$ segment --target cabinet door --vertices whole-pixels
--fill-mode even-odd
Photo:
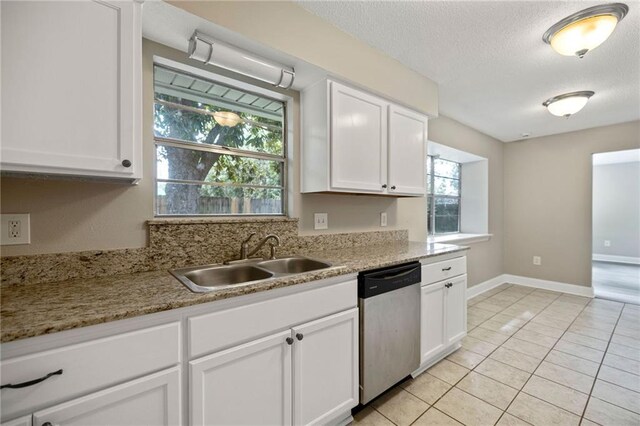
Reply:
[[[422,286],[421,291],[421,364],[442,350],[446,346],[447,342],[445,334],[445,287],[443,281],[438,283]]]
[[[411,195],[424,196],[426,192],[426,156],[427,134],[427,117],[392,104],[389,108],[389,148],[388,152],[389,158],[389,193],[403,195]]]
[[[383,186],[387,183],[387,103],[381,99],[342,85],[332,81],[330,106],[331,120],[331,189],[355,192],[382,193],[386,191]]]
[[[30,415],[22,417],[13,420],[2,423],[1,426],[32,426],[32,417],[33,416]]]
[[[135,426],[142,425],[176,425],[181,423],[180,367],[175,367],[171,369],[135,380],[37,412],[33,416],[33,426],[41,426],[46,423],[62,426],[67,425],[75,425],[79,426],[92,425],[116,426],[125,425]]]
[[[291,336],[291,331],[282,332],[216,353],[190,362],[190,413],[191,425],[291,425],[291,346],[285,340]]]
[[[350,310],[293,328],[294,344],[294,371],[294,421],[295,425],[325,424],[340,414],[349,410],[358,404],[358,388],[359,384],[358,373],[358,308]]]
[[[460,339],[466,335],[467,314],[466,291],[466,274],[444,282],[449,285],[446,289],[446,336],[448,344],[452,343]]]
[[[141,3],[132,0],[126,1],[85,1],[1,2],[2,64],[2,170],[56,174],[65,174],[134,179],[141,175]],[[128,168],[123,164],[124,160],[132,162]]]

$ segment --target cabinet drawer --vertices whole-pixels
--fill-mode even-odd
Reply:
[[[75,397],[180,363],[180,324],[177,322],[113,336],[6,360],[1,363],[0,370],[3,384],[18,384],[43,377],[50,373],[62,370],[62,374],[52,376],[38,384],[18,389],[2,388],[1,395],[2,418],[7,419]]]
[[[422,285],[434,283],[448,278],[464,274],[466,273],[466,257],[460,257],[448,260],[425,265],[422,266]]]
[[[189,358],[191,359],[261,337],[279,330],[283,330],[298,324],[352,308],[357,305],[357,280],[352,280],[298,293],[207,314],[192,317],[188,319],[189,335]]]

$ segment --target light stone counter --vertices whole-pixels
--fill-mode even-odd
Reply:
[[[192,293],[165,270],[106,276],[73,279],[49,283],[27,282],[2,287],[0,310],[0,342],[6,342],[158,312],[284,287],[430,257],[467,250],[460,246],[399,241],[383,244],[345,247],[323,251],[301,250],[299,254],[329,261],[334,264],[333,268],[258,282],[253,284],[218,290],[207,293]]]

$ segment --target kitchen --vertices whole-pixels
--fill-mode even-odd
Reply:
[[[594,298],[591,283],[591,153],[633,149],[640,145],[639,61],[613,62],[619,56],[635,57],[639,24],[637,2],[611,9],[619,24],[607,41],[581,59],[561,56],[541,36],[557,22],[594,4],[474,6],[455,2],[418,2],[395,8],[394,3],[330,2],[22,2],[2,1],[2,155],[1,424],[344,424],[356,422],[447,424],[638,424],[638,305]],[[556,77],[513,74],[523,61],[546,63],[555,76],[584,69],[593,98],[570,119],[555,117],[541,103],[575,85]],[[476,45],[469,33],[446,32],[453,12],[472,22],[494,14],[534,23],[537,32],[521,35],[509,24],[511,39],[484,46],[500,29],[486,29]],[[525,97],[537,102],[516,110],[522,92],[469,111],[497,89],[487,67],[507,64],[482,62],[497,45],[512,54],[531,42],[532,58],[522,51],[502,76],[505,89],[533,78]],[[388,52],[403,40],[385,31],[413,13],[433,23],[433,31],[414,36],[435,37],[426,55],[408,52],[402,60]],[[376,40],[369,24],[347,18],[362,15],[386,28]],[[32,124],[34,102],[47,113]],[[616,63],[619,73],[607,72],[602,63]],[[446,53],[453,45],[460,51],[454,59]],[[598,87],[619,89],[614,95]]]

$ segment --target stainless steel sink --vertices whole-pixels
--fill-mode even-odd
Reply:
[[[288,258],[283,258],[258,262],[257,265],[262,268],[279,274],[294,274],[308,272],[331,267],[331,264],[326,262],[304,257],[286,257]]]
[[[241,264],[221,265],[208,265],[177,269],[168,271],[193,292],[199,293],[252,284],[261,281],[288,276],[333,267],[330,263],[300,256],[290,256],[271,260],[255,259]]]
[[[275,273],[250,265],[226,265],[222,266],[203,266],[178,269],[169,272],[190,289],[195,292],[203,292],[246,284],[254,281],[267,279],[273,277]]]

